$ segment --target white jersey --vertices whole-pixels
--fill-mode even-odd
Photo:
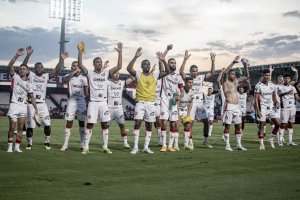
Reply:
[[[210,110],[214,110],[215,100],[215,95],[213,94],[209,95],[211,96],[205,95],[204,96],[204,104],[206,109]]]
[[[188,106],[191,101],[193,100],[194,96],[194,90],[192,89],[190,89],[189,92],[186,92],[184,89],[184,94],[179,104],[179,109],[182,111],[186,111],[188,110]]]
[[[47,85],[49,78],[50,80],[49,73],[44,73],[40,76],[36,75],[34,72],[30,72],[28,76],[28,78],[32,85],[33,89],[33,93],[36,100],[36,102],[43,103],[45,102],[46,94]]]
[[[183,87],[183,82],[181,76],[177,74],[169,74],[163,78],[162,86],[162,90],[161,97],[163,99],[168,99],[173,98],[173,94],[177,92],[177,89]]]
[[[247,107],[247,93],[246,92],[242,94],[241,95],[238,91],[237,95],[238,93],[239,104],[241,109],[246,109]]]
[[[125,81],[124,80],[120,80],[116,83],[112,81],[108,81],[108,106],[111,107],[122,106],[122,94],[124,89],[125,83]]]
[[[273,96],[273,92],[275,92],[276,86],[275,84],[270,81],[270,82],[267,83],[267,85],[261,82],[260,82],[255,86],[255,90],[254,92],[259,94],[260,96],[260,105],[261,109],[265,108],[270,109],[274,107]]]
[[[162,83],[162,79],[158,79],[156,83],[156,93],[155,97],[156,101],[160,101],[161,97]]]
[[[89,87],[89,100],[93,102],[100,102],[107,101],[107,86],[108,82],[109,70],[105,70],[99,73],[94,72],[89,70],[87,74]]]
[[[85,98],[84,87],[86,87],[88,86],[87,82],[87,78],[84,76],[80,74],[79,76],[73,76],[68,83],[68,94],[69,98]]]
[[[203,75],[197,75],[196,78],[193,79],[193,89],[195,93],[193,102],[203,102],[203,97],[202,88],[205,77],[205,75],[201,74]]]
[[[13,77],[12,75],[11,90],[11,97],[10,102],[15,103],[21,105],[26,105],[27,103],[27,98],[28,94],[33,93],[33,90],[32,85],[27,79],[26,81],[22,80],[20,76],[18,74],[14,73]]]
[[[278,88],[278,92],[279,94],[284,93],[291,91],[293,91],[290,93],[285,95],[280,98],[281,100],[281,108],[283,109],[290,110],[295,109],[296,111],[295,100],[295,94],[297,94],[297,92],[294,86],[290,85],[286,86],[287,85],[280,85]]]

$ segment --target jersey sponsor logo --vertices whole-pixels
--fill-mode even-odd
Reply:
[[[46,81],[38,79],[33,79],[33,82],[38,83],[44,83]],[[44,77],[43,76],[43,78],[44,78]]]
[[[175,85],[176,84],[178,84],[177,80],[179,80],[177,78],[175,79],[176,81],[171,80],[168,76],[166,79],[166,80],[171,83]]]
[[[17,82],[17,85],[21,88],[26,92],[28,93],[28,89],[21,84],[22,83]],[[26,84],[26,86],[27,86],[27,85]]]
[[[121,90],[121,87],[115,87],[111,86],[111,90]]]
[[[77,88],[82,88],[84,86],[80,85],[72,85],[72,87]]]
[[[104,82],[105,80],[105,78],[94,78],[93,81],[98,82]]]
[[[267,93],[262,93],[262,95],[272,95],[272,93],[269,93],[265,92]]]

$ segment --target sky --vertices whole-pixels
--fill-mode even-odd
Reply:
[[[86,45],[86,53],[83,62],[89,69],[93,69],[92,62],[93,58],[98,57],[110,61],[110,68],[117,65],[117,53],[114,49],[118,41],[123,43],[123,67],[121,72],[126,72],[126,67],[134,55],[137,48],[142,47],[144,52],[135,64],[135,69],[140,69],[140,62],[144,59],[149,59],[152,66],[158,62],[154,54],[158,51],[164,51],[168,44],[173,44],[173,50],[169,52],[167,58],[175,58],[177,62],[177,68],[179,68],[183,59],[184,51],[188,50],[191,56],[187,63],[186,72],[192,63],[198,66],[200,71],[209,71],[211,64],[209,55],[212,50],[216,53],[216,70],[227,66],[237,54],[250,60],[251,65],[267,64],[300,60],[300,0],[264,0],[260,1],[246,0],[137,0],[83,0],[83,10],[80,22],[67,21],[66,34],[70,41],[66,45],[66,50],[71,55],[65,62],[65,67],[70,68],[71,62],[77,59],[77,53],[76,44],[80,41],[84,41]],[[32,66],[36,62],[42,62],[45,67],[53,68],[58,63],[60,31],[60,19],[49,18],[49,0],[0,0],[1,9],[0,16],[0,65],[7,65],[9,61],[14,55],[17,49],[30,45],[35,49],[28,66]],[[23,62],[21,57],[16,64]]]

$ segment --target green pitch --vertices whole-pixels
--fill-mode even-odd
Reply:
[[[152,155],[141,153],[132,156],[129,150],[123,149],[119,130],[114,124],[110,129],[109,147],[114,154],[108,155],[101,152],[99,124],[94,129],[90,147],[91,154],[83,155],[79,149],[79,143],[78,124],[74,123],[68,151],[60,153],[59,149],[63,143],[65,120],[52,120],[52,135],[51,142],[52,148],[49,152],[43,147],[44,137],[42,128],[34,130],[33,150],[25,150],[27,142],[24,136],[21,148],[24,153],[6,153],[7,147],[7,140],[8,120],[3,116],[0,120],[0,199],[37,199],[42,200],[53,199],[108,199],[115,200],[124,199],[129,200],[138,199],[143,200],[147,199],[156,200],[194,199],[217,200],[221,199],[240,200],[267,200],[300,199],[300,147],[291,147],[285,146],[281,148],[271,149],[269,144],[265,141],[266,151],[259,151],[259,145],[256,134],[257,129],[255,124],[246,124],[245,135],[243,139],[243,145],[249,151],[241,151],[225,152],[223,143],[220,139],[222,128],[220,124],[215,124],[210,143],[214,146],[214,150],[202,147],[202,124],[198,123],[195,127],[193,136],[195,151],[185,151],[182,147],[182,136],[180,140],[181,151],[172,153],[160,153],[157,144],[156,132],[154,131],[150,147],[156,153]],[[294,132],[294,141],[300,144],[300,126],[296,125]],[[132,122],[127,122],[127,128],[130,129],[128,139],[132,146]],[[231,134],[231,146],[235,147],[236,142],[233,134]],[[143,132],[141,129],[140,150],[144,141]]]

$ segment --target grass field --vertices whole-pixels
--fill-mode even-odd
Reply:
[[[245,134],[243,144],[248,150],[228,152],[224,150],[224,143],[220,140],[221,132],[221,124],[215,124],[213,134],[210,140],[215,149],[207,149],[202,146],[202,124],[196,124],[194,131],[194,139],[195,151],[182,150],[174,153],[161,153],[156,145],[157,141],[156,133],[152,136],[151,149],[156,153],[152,155],[140,153],[136,155],[131,155],[129,150],[123,149],[120,134],[115,125],[111,126],[110,133],[109,147],[114,153],[110,155],[101,152],[100,143],[99,124],[95,127],[90,146],[91,153],[87,155],[82,155],[79,149],[79,141],[78,126],[74,123],[73,132],[67,152],[59,152],[63,140],[65,121],[61,120],[52,120],[52,133],[51,144],[53,148],[49,151],[45,150],[43,143],[44,138],[42,129],[36,129],[34,133],[33,150],[25,150],[26,138],[24,137],[22,147],[23,153],[7,153],[7,141],[8,119],[3,116],[0,120],[0,199],[44,199],[83,199],[149,199],[154,200],[165,199],[209,199],[254,200],[300,199],[300,147],[293,147],[285,146],[281,148],[272,149],[266,141],[266,151],[259,151],[259,146],[256,134],[257,129],[255,124],[246,124]],[[294,132],[294,141],[300,144],[300,126],[296,124]],[[130,130],[129,135],[129,142],[132,146],[132,122],[127,122],[127,126]],[[235,137],[231,134],[231,146],[235,147]],[[145,138],[140,136],[140,149]],[[182,148],[182,136],[180,143]]]

